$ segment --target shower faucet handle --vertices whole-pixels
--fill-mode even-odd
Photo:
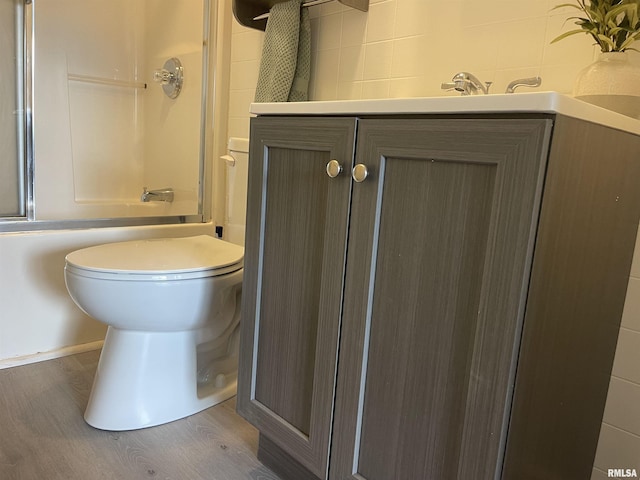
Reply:
[[[153,80],[161,84],[162,85],[166,85],[175,82],[175,74],[167,70],[163,69],[158,69],[154,71]]]
[[[173,99],[177,98],[180,93],[183,83],[183,67],[179,59],[174,57],[167,60],[161,69],[156,69],[153,75],[153,79],[161,85],[165,94],[170,98]]]

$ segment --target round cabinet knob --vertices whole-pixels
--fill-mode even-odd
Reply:
[[[332,178],[334,178],[338,176],[342,171],[343,170],[342,166],[338,161],[334,159],[329,161],[326,166],[326,171],[328,176]]]
[[[362,182],[367,178],[368,174],[368,170],[365,164],[357,164],[353,169],[352,173],[352,177],[354,181],[358,183]]]

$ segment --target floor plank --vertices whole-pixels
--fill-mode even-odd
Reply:
[[[0,480],[20,480],[43,479],[48,480],[137,479],[278,480],[277,476],[256,459],[258,432],[235,413],[235,398],[187,418],[152,428],[125,432],[108,432],[95,429],[85,423],[83,417],[98,360],[99,352],[89,352],[30,365],[0,370]]]

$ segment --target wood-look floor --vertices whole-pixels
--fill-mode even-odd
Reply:
[[[94,429],[85,423],[83,417],[100,351],[95,351],[30,365],[0,370],[0,480],[30,480],[157,479],[194,480],[200,479],[221,480],[278,480],[277,476],[256,459],[258,432],[235,413],[235,398],[187,418],[164,425],[136,431],[110,432]]]

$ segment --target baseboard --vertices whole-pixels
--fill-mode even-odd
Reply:
[[[0,360],[0,370],[13,367],[30,364],[62,357],[86,352],[101,349],[103,344],[103,340],[77,345],[70,346],[59,349],[28,355]]]

